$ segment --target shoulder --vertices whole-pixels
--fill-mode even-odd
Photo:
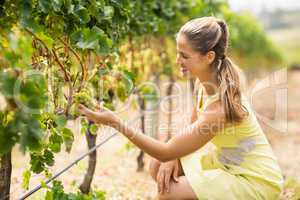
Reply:
[[[208,105],[204,111],[198,118],[197,121],[197,126],[202,129],[205,128],[203,127],[210,129],[208,130],[211,134],[212,133],[218,132],[227,125],[226,120],[225,112],[220,100],[217,100]]]
[[[225,120],[226,116],[225,118],[225,114],[224,107],[222,105],[220,100],[216,100],[218,101],[215,101],[209,104],[205,109],[203,113],[203,115],[204,115],[208,118],[222,120],[222,121]]]

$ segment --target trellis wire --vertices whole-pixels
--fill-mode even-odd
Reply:
[[[88,150],[88,151],[72,162],[66,167],[47,180],[46,180],[44,184],[48,184],[52,181],[56,179],[58,177],[76,164],[84,158],[90,154],[98,148],[104,144],[112,138],[117,135],[118,135],[118,132],[116,132],[111,135],[98,144],[92,148]],[[19,199],[19,200],[23,200],[27,198],[36,192],[41,189],[43,184],[40,184],[34,188],[21,196]],[[133,123],[142,117],[145,113],[142,114],[129,121],[130,124]]]

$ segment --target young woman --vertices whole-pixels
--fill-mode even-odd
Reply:
[[[188,72],[200,81],[197,104],[193,111],[191,124],[182,130],[166,143],[161,142],[145,135],[127,125],[111,111],[102,107],[97,111],[92,111],[80,105],[80,111],[90,120],[113,127],[125,136],[138,147],[154,158],[150,165],[150,173],[157,182],[159,191],[158,198],[163,199],[237,200],[276,200],[280,193],[283,180],[280,169],[264,134],[260,127],[250,106],[241,92],[241,82],[238,69],[226,55],[229,35],[226,23],[222,20],[212,17],[204,17],[191,20],[182,26],[176,38],[178,55],[177,62],[181,67],[184,73]],[[198,150],[211,140],[216,148],[206,153]]]

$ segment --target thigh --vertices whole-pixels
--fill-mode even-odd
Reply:
[[[158,199],[161,200],[196,200],[198,199],[192,188],[189,183],[186,177],[185,176],[181,176],[178,178],[178,182],[171,181],[170,185],[170,189],[168,193],[166,192],[163,193],[158,195]]]

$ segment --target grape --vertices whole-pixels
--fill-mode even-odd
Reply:
[[[127,94],[125,85],[120,83],[117,88],[116,91],[117,89],[117,94],[118,98],[122,101],[125,101],[127,97]]]
[[[73,96],[73,100],[74,100],[72,105],[70,109],[70,113],[73,117],[78,118],[76,117],[80,116],[80,112],[78,110],[79,104],[81,104],[87,107],[92,109],[94,106],[94,105],[91,93],[92,92],[87,89],[83,88],[80,92],[75,93]]]
[[[91,108],[93,106],[92,99],[90,92],[86,89],[83,89],[79,92],[74,94],[74,100],[75,104],[82,104],[86,106],[87,107]]]
[[[55,125],[54,121],[52,117],[49,113],[45,113],[41,116],[40,121],[43,128],[48,129],[50,127],[54,127]]]
[[[92,91],[87,89],[88,88],[84,88],[80,90],[80,92],[75,93],[73,96],[73,103],[70,108],[70,115],[74,117],[75,118],[79,117],[81,114],[79,111],[79,104],[81,104],[92,110],[94,110],[96,103],[94,99],[93,98]]]

